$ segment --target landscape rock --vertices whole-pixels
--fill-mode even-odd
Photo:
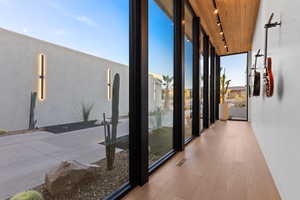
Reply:
[[[71,190],[84,179],[89,178],[94,176],[96,172],[96,170],[99,166],[95,165],[91,165],[83,164],[77,161],[73,160],[71,161],[64,161],[62,162],[47,173],[46,172],[45,180],[45,184],[46,188],[50,194],[54,196],[60,194],[65,193]]]

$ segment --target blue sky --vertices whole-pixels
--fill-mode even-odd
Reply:
[[[239,54],[237,55],[227,56],[221,57],[221,67],[226,69],[226,74],[227,78],[231,80],[231,82],[230,86],[245,86],[246,84],[246,76],[247,76],[246,72],[247,68],[246,69],[247,61],[247,54]]]
[[[149,71],[157,74],[173,76],[173,54],[174,50],[173,41],[174,36],[173,33],[173,23],[170,19],[156,4],[153,0],[150,0],[149,7]],[[185,39],[185,88],[192,88],[192,43]]]
[[[124,64],[128,64],[129,34],[129,8],[128,1],[122,0],[70,0],[0,0],[0,27],[47,41],[101,57],[116,61]]]
[[[149,71],[156,74],[166,75],[173,76],[173,37],[174,39],[173,32],[173,23],[156,4],[154,0],[150,0],[149,7]]]
[[[128,64],[129,56],[129,4],[128,0],[99,0],[83,0],[5,0],[0,0],[0,27],[50,42],[121,63]],[[173,23],[154,2],[154,0],[149,0],[149,71],[158,74],[173,76]],[[222,57],[222,66],[226,67],[228,76],[233,80],[232,85],[239,84],[245,81],[240,73],[244,73],[246,59],[242,56]],[[186,88],[191,88],[192,82],[191,78],[192,74],[192,48],[191,43],[185,40],[185,44]]]
[[[193,47],[191,42],[185,38],[185,71],[185,88],[190,89],[192,89],[192,85],[193,69]]]

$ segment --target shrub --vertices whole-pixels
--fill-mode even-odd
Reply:
[[[24,191],[26,192],[22,192],[17,194],[9,200],[44,200],[44,199],[40,193],[35,191]]]
[[[7,131],[3,129],[0,129],[0,134],[8,133],[7,132]]]

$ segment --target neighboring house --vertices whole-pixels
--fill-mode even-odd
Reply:
[[[37,126],[41,127],[82,121],[82,104],[94,105],[90,115],[90,119],[102,119],[102,113],[106,113],[110,117],[111,109],[111,90],[114,74],[120,73],[120,115],[124,115],[128,116],[129,108],[129,70],[128,66],[57,45],[0,28],[0,64],[1,68],[0,79],[0,128],[5,129],[10,131],[28,129],[30,106],[30,94],[35,91],[39,92],[39,80],[40,56],[44,55],[44,61],[45,75],[44,80],[45,86],[44,95],[45,99],[42,101],[38,99],[36,107],[35,117],[37,121]],[[155,95],[148,101],[151,108],[161,104],[161,86],[157,80],[150,75],[149,83],[153,83],[153,87],[149,87],[149,94]]]

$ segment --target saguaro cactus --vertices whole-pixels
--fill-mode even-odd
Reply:
[[[112,115],[110,123],[107,123],[105,117],[105,113],[103,113],[103,121],[105,137],[106,152],[107,164],[107,168],[108,170],[112,170],[113,168],[115,157],[116,144],[117,134],[117,128],[119,117],[119,95],[120,81],[120,77],[118,73],[114,76],[112,95]],[[111,126],[111,132],[110,129],[110,124]]]
[[[225,98],[228,91],[229,85],[231,81],[232,80],[227,80],[226,74],[225,72],[225,68],[224,71],[223,75],[221,75],[220,80],[220,84],[221,90],[220,88],[221,98],[221,102],[219,103],[224,104],[225,102]]]
[[[30,130],[35,128],[36,126],[37,120],[35,120],[35,112],[36,102],[37,96],[37,92],[31,92],[30,108],[29,123],[29,128]]]

